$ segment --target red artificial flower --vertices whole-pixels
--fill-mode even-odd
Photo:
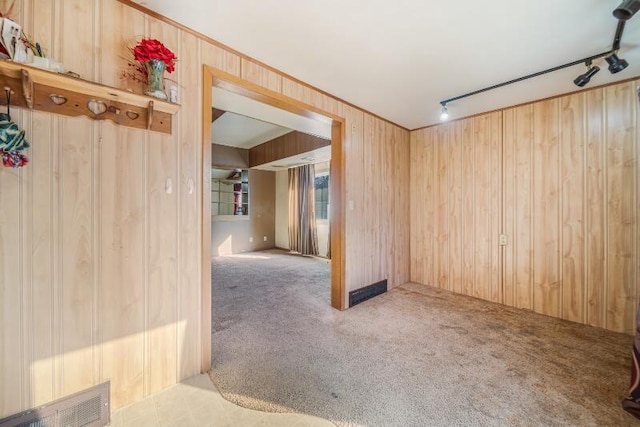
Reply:
[[[175,69],[175,62],[177,59],[176,55],[159,41],[155,39],[142,39],[132,50],[135,60],[144,63],[154,59],[165,61],[166,67],[166,71],[171,74]]]
[[[0,156],[5,167],[12,167],[17,168],[25,166],[28,162],[28,158],[24,155],[16,151],[7,151],[0,149]]]

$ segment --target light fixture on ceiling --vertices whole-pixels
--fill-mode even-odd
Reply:
[[[589,83],[591,78],[601,69],[597,66],[593,66],[591,60],[589,60],[584,63],[588,68],[586,72],[580,75],[573,81],[576,86],[582,87]]]
[[[446,121],[449,117],[448,111],[446,105],[446,103],[441,103],[442,106],[440,118],[441,121]]]
[[[623,70],[628,67],[628,63],[625,59],[621,59],[615,54],[617,53],[613,53],[605,58],[605,60],[609,65],[608,69],[613,75]]]
[[[617,53],[620,48],[622,36],[625,28],[626,21],[635,15],[640,9],[640,0],[625,0],[612,12],[614,17],[618,19],[617,26],[611,48],[607,51],[588,57],[550,68],[490,86],[440,101],[442,107],[441,120],[445,120],[449,117],[446,107],[447,103],[465,98],[516,83],[583,63],[589,67],[586,73],[579,76],[574,80],[574,84],[581,87],[587,84],[594,75],[599,71],[599,67],[595,66],[591,66],[592,61],[603,57],[609,65],[608,70],[613,74],[620,72],[629,66],[627,61],[618,57]]]
[[[620,20],[627,20],[631,18],[634,14],[640,10],[640,0],[624,0],[613,12],[614,17]]]

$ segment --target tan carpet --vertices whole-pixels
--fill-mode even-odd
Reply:
[[[288,255],[279,251],[268,251],[213,260],[213,367],[211,376],[224,397],[242,406],[268,411],[290,411],[309,414],[333,421],[340,426],[511,425],[639,425],[634,418],[620,409],[619,403],[628,389],[632,337],[510,308],[416,284],[403,286],[341,313],[329,307],[329,266],[322,260]]]

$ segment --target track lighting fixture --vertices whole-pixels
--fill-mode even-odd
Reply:
[[[448,111],[446,105],[446,103],[442,103],[442,108],[440,118],[441,121],[444,121],[448,119],[449,117]]]
[[[615,52],[610,55],[604,58],[609,65],[608,69],[613,75],[627,68],[629,64],[626,60],[618,58]]]
[[[590,60],[585,62],[585,64],[588,68],[585,73],[580,75],[573,81],[576,86],[582,87],[589,83],[590,79],[601,69],[597,66],[593,66]]]
[[[613,12],[613,16],[620,20],[627,20],[631,18],[634,14],[640,10],[640,0],[624,0]]]
[[[592,61],[600,58],[604,58],[608,64],[608,69],[613,75],[625,69],[629,66],[627,61],[618,57],[617,53],[620,48],[622,36],[625,28],[626,21],[633,17],[640,9],[640,0],[623,0],[621,4],[612,12],[614,17],[618,19],[617,26],[611,48],[607,51],[574,61],[530,74],[460,95],[440,101],[442,108],[440,119],[444,121],[449,117],[446,105],[448,103],[526,80],[583,63],[588,67],[587,71],[579,76],[573,81],[575,85],[582,87],[589,83],[590,79],[601,69],[597,66],[593,66]]]

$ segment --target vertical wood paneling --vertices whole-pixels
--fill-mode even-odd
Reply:
[[[255,63],[241,57],[241,77],[245,80],[249,81],[276,92],[281,93],[282,91],[282,76]]]
[[[100,381],[111,380],[112,404],[115,408],[144,397],[143,385],[144,363],[144,267],[141,262],[144,258],[144,233],[145,223],[144,200],[144,144],[145,132],[120,128],[106,121],[100,127],[99,155],[101,164],[99,173],[101,221],[99,227],[101,238],[99,251],[101,260],[99,300],[101,304],[100,313],[102,367]],[[143,14],[115,2],[101,2],[101,16],[105,17],[101,26],[101,51],[99,57],[102,64],[100,77],[105,84],[117,85],[119,72],[124,65],[118,58],[131,37],[144,34],[145,21]]]
[[[23,331],[21,325],[22,290],[21,269],[16,267],[21,261],[20,252],[21,244],[20,235],[21,231],[20,192],[20,170],[8,168],[0,168],[0,231],[0,286],[1,318],[0,331],[0,361],[1,365],[0,374],[0,403],[3,413],[11,413],[19,411],[23,405],[21,398],[24,385],[21,379],[23,369],[22,340]]]
[[[377,128],[378,124],[376,118],[365,112],[364,119],[364,163],[365,167],[364,172],[366,178],[364,189],[364,218],[365,226],[364,251],[363,255],[365,259],[369,259],[371,263],[370,268],[365,273],[365,285],[367,285],[384,279],[381,262],[380,251],[375,248],[380,248],[382,234],[380,232],[380,206],[382,197],[381,193],[377,191],[382,181],[380,167],[379,136]]]
[[[561,241],[562,259],[562,297],[561,318],[577,322],[585,322],[584,305],[586,281],[585,274],[585,203],[584,199],[585,191],[584,184],[585,180],[584,161],[585,154],[584,121],[584,93],[561,98],[561,134],[560,143],[561,169],[560,173],[562,221]]]
[[[409,162],[410,164],[410,146],[409,133],[394,126],[393,131],[395,135],[394,180],[395,185],[392,185],[394,197],[394,205],[396,208],[396,217],[393,223],[393,230],[391,234],[394,240],[392,254],[395,258],[395,283],[399,285],[409,281],[410,261],[410,200],[411,194],[409,190],[411,180]]]
[[[24,306],[23,314],[25,333],[23,338],[25,366],[23,373],[25,405],[30,406],[43,404],[55,399],[54,382],[54,364],[55,356],[53,336],[54,314],[52,303],[56,283],[53,265],[53,200],[52,187],[54,148],[51,132],[53,118],[48,114],[35,112],[31,113],[24,112],[22,116],[30,141],[42,141],[42,144],[32,144],[29,153],[31,167],[24,175],[30,181],[25,185],[26,193],[23,201],[28,201],[24,215],[25,227],[30,237],[23,247],[25,261],[23,268],[27,280],[24,284],[23,302]],[[15,4],[21,6],[23,30],[38,40],[52,38],[53,28],[54,2],[36,5],[34,0]],[[37,6],[39,14],[32,13]]]
[[[426,202],[427,194],[425,190],[425,177],[426,169],[425,164],[426,160],[424,155],[426,146],[425,139],[426,132],[412,132],[410,136],[410,168],[411,174],[410,187],[410,227],[411,231],[410,236],[410,280],[414,282],[426,283],[427,281],[424,275],[425,255],[428,240],[425,238],[424,233],[426,222],[423,217],[425,212],[424,205]]]
[[[94,273],[92,198],[94,194],[93,181],[93,122],[85,118],[78,119],[62,118],[58,136],[62,142],[60,211],[61,233],[64,237],[59,249],[62,255],[61,266],[61,301],[62,329],[61,340],[63,394],[73,393],[95,384],[93,314],[95,309],[93,289]],[[60,59],[68,68],[89,79],[94,78],[94,66],[93,55],[78,55],[77,52],[92,51],[95,42],[94,13],[94,1],[62,0],[62,22],[72,22],[76,15],[91,17],[76,23],[74,28],[84,37],[64,37],[62,41]]]
[[[315,106],[322,103],[319,99],[319,94],[315,93],[312,89],[306,86],[291,80],[292,79],[282,78],[282,94],[304,103]]]
[[[606,263],[605,250],[606,246],[605,213],[607,209],[605,193],[605,147],[603,114],[604,110],[604,92],[602,88],[585,93],[586,103],[586,167],[586,220],[587,224],[586,247],[586,261],[587,317],[587,324],[599,327],[606,327],[605,312],[605,293],[607,286]]]
[[[425,198],[423,207],[424,211],[423,221],[425,221],[424,232],[424,243],[426,247],[423,250],[424,263],[423,270],[424,283],[430,284],[432,286],[437,286],[436,276],[435,272],[436,268],[436,261],[435,254],[437,250],[436,241],[436,230],[435,226],[436,218],[436,201],[435,194],[437,182],[437,168],[435,148],[436,138],[435,129],[428,129],[425,136],[425,146],[424,155],[425,161],[423,164],[425,169],[424,176],[424,187],[427,197]]]
[[[380,205],[380,217],[385,223],[382,229],[382,233],[383,239],[381,248],[396,248],[396,243],[394,234],[395,228],[395,224],[400,218],[399,206],[400,202],[400,185],[396,185],[395,176],[396,152],[396,147],[399,143],[396,138],[392,125],[383,122],[379,124],[384,127],[384,131],[385,139],[380,143],[381,159],[386,159],[386,161],[382,160],[382,180],[380,189],[385,200]],[[383,264],[385,268],[385,275],[388,279],[389,286],[394,287],[400,284],[397,280],[395,268],[396,259],[393,252],[388,252],[387,256],[382,258]]]
[[[199,220],[198,203],[199,186],[197,177],[199,153],[199,129],[201,129],[200,105],[202,88],[198,41],[195,37],[189,34],[181,34],[180,57],[196,59],[189,61],[180,61],[178,65],[182,79],[181,97],[187,100],[198,100],[198,102],[185,102],[176,117],[176,126],[180,136],[178,155],[180,168],[178,201],[179,211],[179,271],[178,350],[178,378],[187,378],[200,372],[200,348],[199,313],[192,308],[199,305],[200,297],[199,292],[200,284],[199,259],[201,255]]]
[[[453,285],[454,291],[561,318],[632,334],[638,295],[638,245],[640,241],[637,218],[639,168],[637,162],[638,112],[635,90],[637,82],[616,85],[526,105],[413,132],[411,174],[418,184],[427,176],[433,176],[433,187],[412,192],[412,212],[411,229],[419,234],[411,239],[411,280],[435,284],[423,271],[445,268],[437,262],[435,268],[428,264],[447,255],[450,277],[458,264],[455,246],[457,180],[461,180],[461,201],[463,246],[462,286]],[[452,152],[444,166],[439,153],[443,150],[456,150],[461,144],[460,162]],[[436,150],[434,165],[422,160],[425,150]],[[500,247],[498,241],[499,233],[507,234],[507,246]],[[435,206],[436,220],[425,214]],[[434,234],[422,232],[435,223]],[[448,249],[443,249],[443,236],[447,237]],[[464,123],[472,123],[465,130]]]
[[[463,185],[462,178],[463,170],[461,166],[463,159],[463,141],[465,121],[459,121],[452,124],[448,150],[448,159],[447,161],[450,166],[448,172],[448,187],[449,235],[449,290],[454,292],[461,293],[463,286],[463,216],[462,209]]]
[[[475,173],[474,177],[476,190],[475,207],[475,271],[474,296],[496,302],[502,302],[499,251],[497,241],[500,230],[500,178],[501,122],[501,113],[492,113],[474,118],[475,166]]]
[[[159,391],[177,381],[177,293],[177,194],[180,183],[177,174],[178,141],[177,134],[168,135],[148,132],[146,136],[149,143],[145,145],[146,171],[146,192],[148,261],[147,272],[148,276],[145,299],[147,303],[146,312],[146,340],[145,344],[146,368],[145,394],[151,394]],[[149,36],[161,40],[164,44],[177,51],[179,44],[179,36],[176,28],[159,21],[151,20],[149,24]],[[175,73],[175,78],[180,82],[179,67]]]
[[[637,208],[635,197],[636,179],[635,169],[637,165],[635,154],[635,110],[637,102],[632,82],[605,88],[605,104],[607,113],[606,152],[607,181],[606,185],[608,213],[607,234],[607,270],[608,284],[606,298],[606,326],[611,329],[631,333],[635,330],[633,326],[633,311],[637,308],[636,282],[637,266],[634,265],[636,261],[636,234]]]
[[[345,251],[358,259],[364,259],[365,241],[364,243],[365,224],[362,218],[367,208],[364,199],[365,193],[364,148],[364,116],[362,112],[348,107],[345,111],[348,125],[345,131],[346,138],[343,143],[345,158],[345,182],[349,183],[346,188],[345,243]],[[352,263],[347,262],[345,266],[345,282],[355,287],[361,287],[366,285],[363,269]]]
[[[533,196],[534,192],[533,185],[533,105],[527,105],[515,109],[513,140],[507,143],[513,145],[515,166],[513,170],[514,178],[513,199],[515,203],[513,215],[514,231],[511,244],[514,248],[514,264],[513,271],[515,306],[519,308],[533,309],[533,280],[534,276],[533,263]]]
[[[102,285],[100,299],[102,303],[101,319],[103,346],[103,361],[102,380],[110,379],[113,405],[118,407],[143,397],[144,335],[145,326],[144,317],[144,265],[139,261],[144,260],[144,235],[145,221],[144,198],[144,132],[136,130],[123,131],[106,122],[102,128],[101,156],[102,160],[100,182],[109,183],[101,188],[102,221],[101,225]]]
[[[437,127],[435,134],[434,147],[434,152],[436,165],[436,184],[437,192],[435,198],[436,203],[435,210],[437,219],[435,224],[436,236],[436,245],[437,249],[434,254],[436,281],[438,287],[444,289],[449,289],[449,225],[448,198],[449,194],[448,181],[448,174],[449,168],[448,164],[449,136],[451,125]]]
[[[240,76],[240,57],[233,53],[225,51],[224,49],[201,40],[199,40],[200,50],[200,56],[202,64],[212,66],[235,76]]]
[[[516,245],[514,241],[515,232],[517,225],[515,221],[516,193],[517,184],[515,179],[516,167],[516,151],[514,142],[515,138],[515,109],[511,108],[503,111],[503,147],[502,156],[503,172],[501,185],[503,194],[503,217],[502,232],[507,236],[509,244],[503,248],[503,276],[504,304],[510,306],[515,306],[516,292],[515,282],[516,270],[515,263]]]
[[[556,317],[560,316],[561,280],[559,262],[560,244],[559,223],[559,120],[559,101],[556,99],[534,104],[534,130],[533,150],[534,182],[533,246],[534,294],[534,311]]]
[[[474,137],[473,119],[468,119],[460,122],[461,132],[461,158],[462,200],[462,235],[464,239],[464,243],[462,249],[463,262],[461,276],[461,285],[460,292],[467,295],[473,295],[475,279],[475,208],[476,190],[474,177],[476,168],[475,161],[475,153],[476,149]]]

